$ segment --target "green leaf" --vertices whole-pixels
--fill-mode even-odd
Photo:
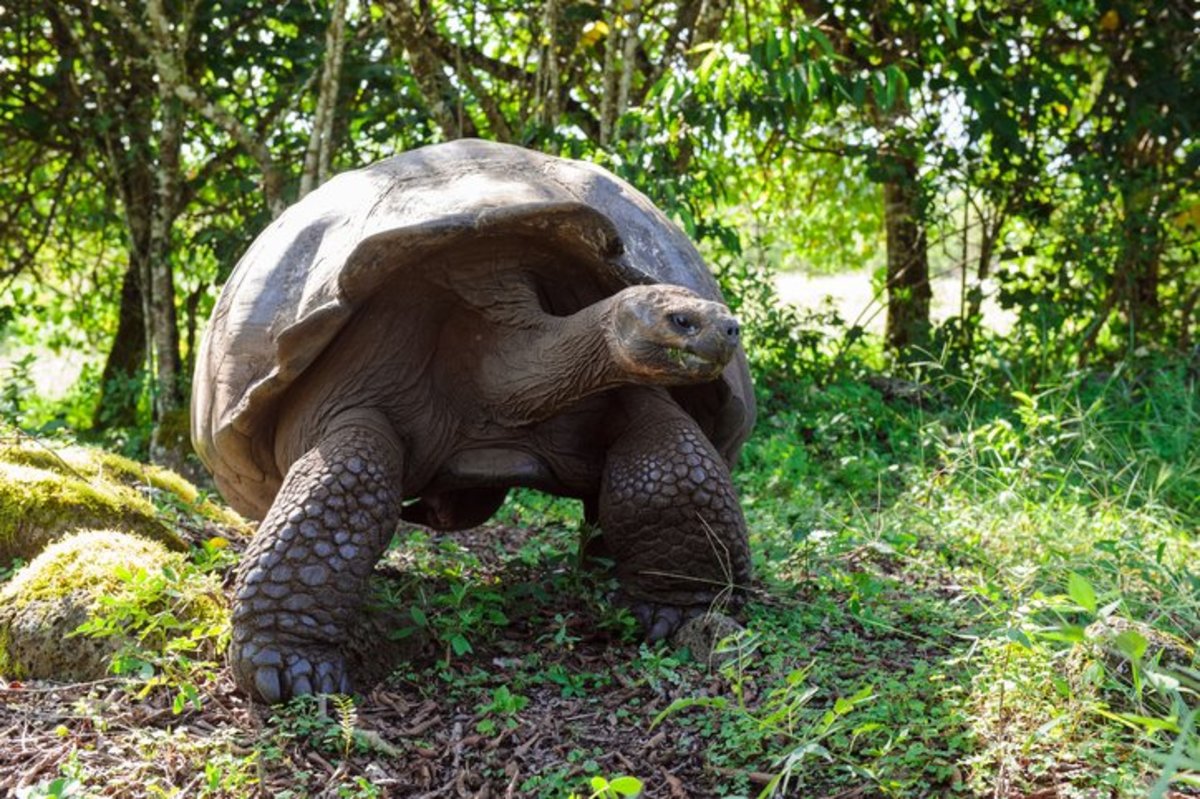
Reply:
[[[1028,650],[1033,650],[1032,643],[1026,634],[1018,628],[1009,628],[1005,630],[1005,637],[1009,640],[1019,645]]]
[[[1140,660],[1144,655],[1147,649],[1148,643],[1147,639],[1135,630],[1125,630],[1114,638],[1113,643],[1116,648],[1133,660]]]
[[[765,45],[765,66],[770,67],[777,63],[780,55],[780,44],[776,32],[772,30],[768,32]]]
[[[1177,717],[1157,718],[1128,713],[1114,713],[1102,707],[1095,707],[1095,712],[1102,716],[1118,721],[1135,728],[1141,728],[1150,733],[1163,732],[1178,733],[1180,729]]]
[[[720,710],[727,706],[727,700],[722,697],[690,697],[678,699],[658,714],[651,723],[651,728],[655,727],[666,717],[676,712],[693,707],[702,707]]]
[[[1071,643],[1080,643],[1084,641],[1086,636],[1083,627],[1076,625],[1062,625],[1062,626],[1046,631],[1040,633],[1039,637],[1043,639]]]
[[[622,796],[634,797],[641,793],[643,786],[642,781],[632,776],[621,776],[612,780],[608,785],[609,789]]]
[[[957,23],[954,12],[948,8],[944,13],[944,23],[951,37],[957,37]]]
[[[809,35],[818,45],[825,56],[830,57],[835,55],[834,49],[829,39],[822,31],[814,27],[807,30]]]
[[[712,72],[718,60],[722,55],[722,51],[716,47],[712,47],[706,55],[697,69],[696,74],[699,81],[703,83],[708,81]]]
[[[865,81],[857,79],[853,81],[851,91],[851,99],[856,108],[862,109],[865,106],[867,85]]]
[[[1098,606],[1096,594],[1088,581],[1078,573],[1072,572],[1068,578],[1067,592],[1070,598],[1078,605],[1091,614],[1095,614]]]

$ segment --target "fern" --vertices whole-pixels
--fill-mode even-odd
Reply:
[[[355,736],[358,719],[357,709],[351,696],[339,693],[329,695],[336,709],[344,757],[348,757],[355,741]]]

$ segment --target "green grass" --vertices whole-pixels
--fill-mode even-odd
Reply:
[[[740,478],[769,599],[748,620],[758,637],[756,673],[768,679],[758,721],[748,732],[714,736],[713,755],[788,776],[815,794],[868,785],[868,792],[918,797],[933,792],[1021,796],[1053,785],[1063,796],[1098,791],[1124,796],[1163,795],[1167,784],[1199,786],[1200,741],[1192,721],[1197,702],[1196,642],[1200,632],[1200,547],[1196,539],[1200,485],[1200,418],[1195,379],[1181,369],[1163,369],[1136,380],[1085,378],[1032,395],[1014,391],[1012,401],[981,396],[977,386],[948,386],[946,407],[924,411],[884,406],[852,385],[827,387],[818,401],[766,419]],[[822,756],[788,764],[789,744],[772,752],[754,737],[773,730],[762,720],[797,662],[805,664],[803,685],[819,689],[803,706],[809,722],[868,689],[872,697],[837,719],[833,735],[817,725],[804,741],[820,744]],[[1123,641],[1101,643],[1094,623],[1101,618],[1131,623]],[[1158,637],[1179,645],[1169,667],[1153,643],[1142,653],[1138,643]],[[741,709],[732,715],[735,731],[747,729]]]
[[[777,787],[817,795],[857,789],[872,795],[1022,795],[1053,787],[1063,795],[1163,795],[1167,785],[1198,787],[1200,742],[1189,716],[1197,706],[1196,640],[1200,632],[1197,520],[1200,427],[1194,381],[1181,370],[1164,370],[1134,386],[1119,375],[1100,380],[1085,377],[1038,393],[991,397],[961,381],[946,384],[941,405],[922,409],[888,402],[851,379],[800,392],[804,404],[767,414],[747,449],[738,480],[749,522],[761,590],[747,610],[747,635],[730,644],[736,654],[720,673],[722,691],[693,694],[703,675],[668,651],[644,648],[623,674],[683,696],[655,717],[701,742],[718,795],[751,795]],[[538,570],[564,563],[577,509],[519,491],[507,510],[544,533],[502,559]],[[501,677],[519,688],[551,682],[583,696],[613,682],[611,674],[568,674],[539,657],[526,658]],[[448,677],[472,693],[489,727],[504,720],[494,711],[497,674]],[[480,619],[452,635],[487,638],[495,629]],[[1101,619],[1128,631],[1114,641],[1101,636]],[[484,593],[501,613],[514,598]],[[1155,640],[1178,645],[1169,665]],[[554,591],[581,591],[581,583],[563,583]]]
[[[432,655],[395,673],[389,684],[413,705],[433,701],[468,737],[525,742],[564,713],[582,720],[542,759],[533,758],[513,780],[519,796],[600,795],[625,775],[666,793],[657,765],[638,773],[638,743],[662,734],[672,762],[691,764],[686,788],[705,796],[812,795],[1023,796],[1053,789],[1060,797],[1200,795],[1200,736],[1197,732],[1200,616],[1200,406],[1195,375],[1171,365],[1103,375],[1079,374],[1057,385],[1017,390],[997,379],[963,379],[926,364],[921,375],[938,393],[922,407],[884,399],[846,369],[819,384],[798,379],[768,399],[736,478],[748,519],[758,582],[744,616],[747,632],[725,642],[726,663],[711,674],[671,647],[639,644],[630,615],[608,603],[611,581],[577,568],[578,504],[514,491],[491,532],[466,542],[408,530],[388,555],[394,582],[385,594],[432,643]],[[204,756],[203,795],[238,795],[293,763],[306,746],[339,766],[339,796],[379,796],[372,772],[359,767],[384,753],[402,763],[446,747],[445,727],[387,741],[359,730],[359,708],[342,700],[324,716],[302,702],[277,711],[258,732],[194,740],[144,734],[145,758]],[[502,786],[511,778],[482,744],[462,754],[479,778]],[[107,778],[72,760],[60,767],[57,779],[92,787]],[[294,796],[310,795],[320,780],[296,770]]]

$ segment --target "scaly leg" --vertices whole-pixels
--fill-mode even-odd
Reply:
[[[652,641],[671,635],[685,620],[705,612],[717,600],[735,601],[738,588],[744,588],[750,579],[750,560],[745,523],[726,465],[692,418],[659,389],[635,388],[622,390],[620,400],[630,423],[607,452],[600,497],[599,518],[605,545],[615,558],[617,575],[631,607]]]
[[[238,685],[249,694],[270,704],[301,694],[350,690],[342,648],[351,622],[363,604],[368,576],[389,542],[401,515],[401,450],[394,432],[379,413],[363,412],[339,421],[319,443],[291,466],[273,504],[248,549],[236,574],[232,641],[229,658]]]

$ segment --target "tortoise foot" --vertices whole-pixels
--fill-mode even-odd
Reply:
[[[714,609],[736,607],[751,576],[746,527],[726,465],[698,426],[667,394],[646,389],[628,389],[621,392],[621,402],[632,421],[607,452],[597,509],[604,545],[611,554],[626,603],[641,623],[650,642],[667,638],[690,619]]]
[[[647,641],[652,643],[668,638],[689,618],[703,612],[703,608],[692,608],[648,602],[639,602],[630,606],[631,611],[641,624]]]
[[[276,704],[298,696],[319,693],[349,693],[351,689],[343,656],[338,650],[311,644],[294,644],[284,641],[275,641],[262,637],[231,647],[229,658],[237,683],[265,703]]]
[[[299,695],[349,689],[344,648],[353,625],[362,615],[368,579],[400,516],[400,449],[383,422],[363,412],[337,427],[291,467],[275,501],[246,552],[236,575],[232,616],[234,637],[228,658],[239,687],[256,698],[271,704]]]
[[[651,643],[666,639],[672,636],[691,619],[705,614],[711,608],[708,603],[689,605],[679,605],[642,600],[627,603],[629,609],[642,626],[646,640]]]

